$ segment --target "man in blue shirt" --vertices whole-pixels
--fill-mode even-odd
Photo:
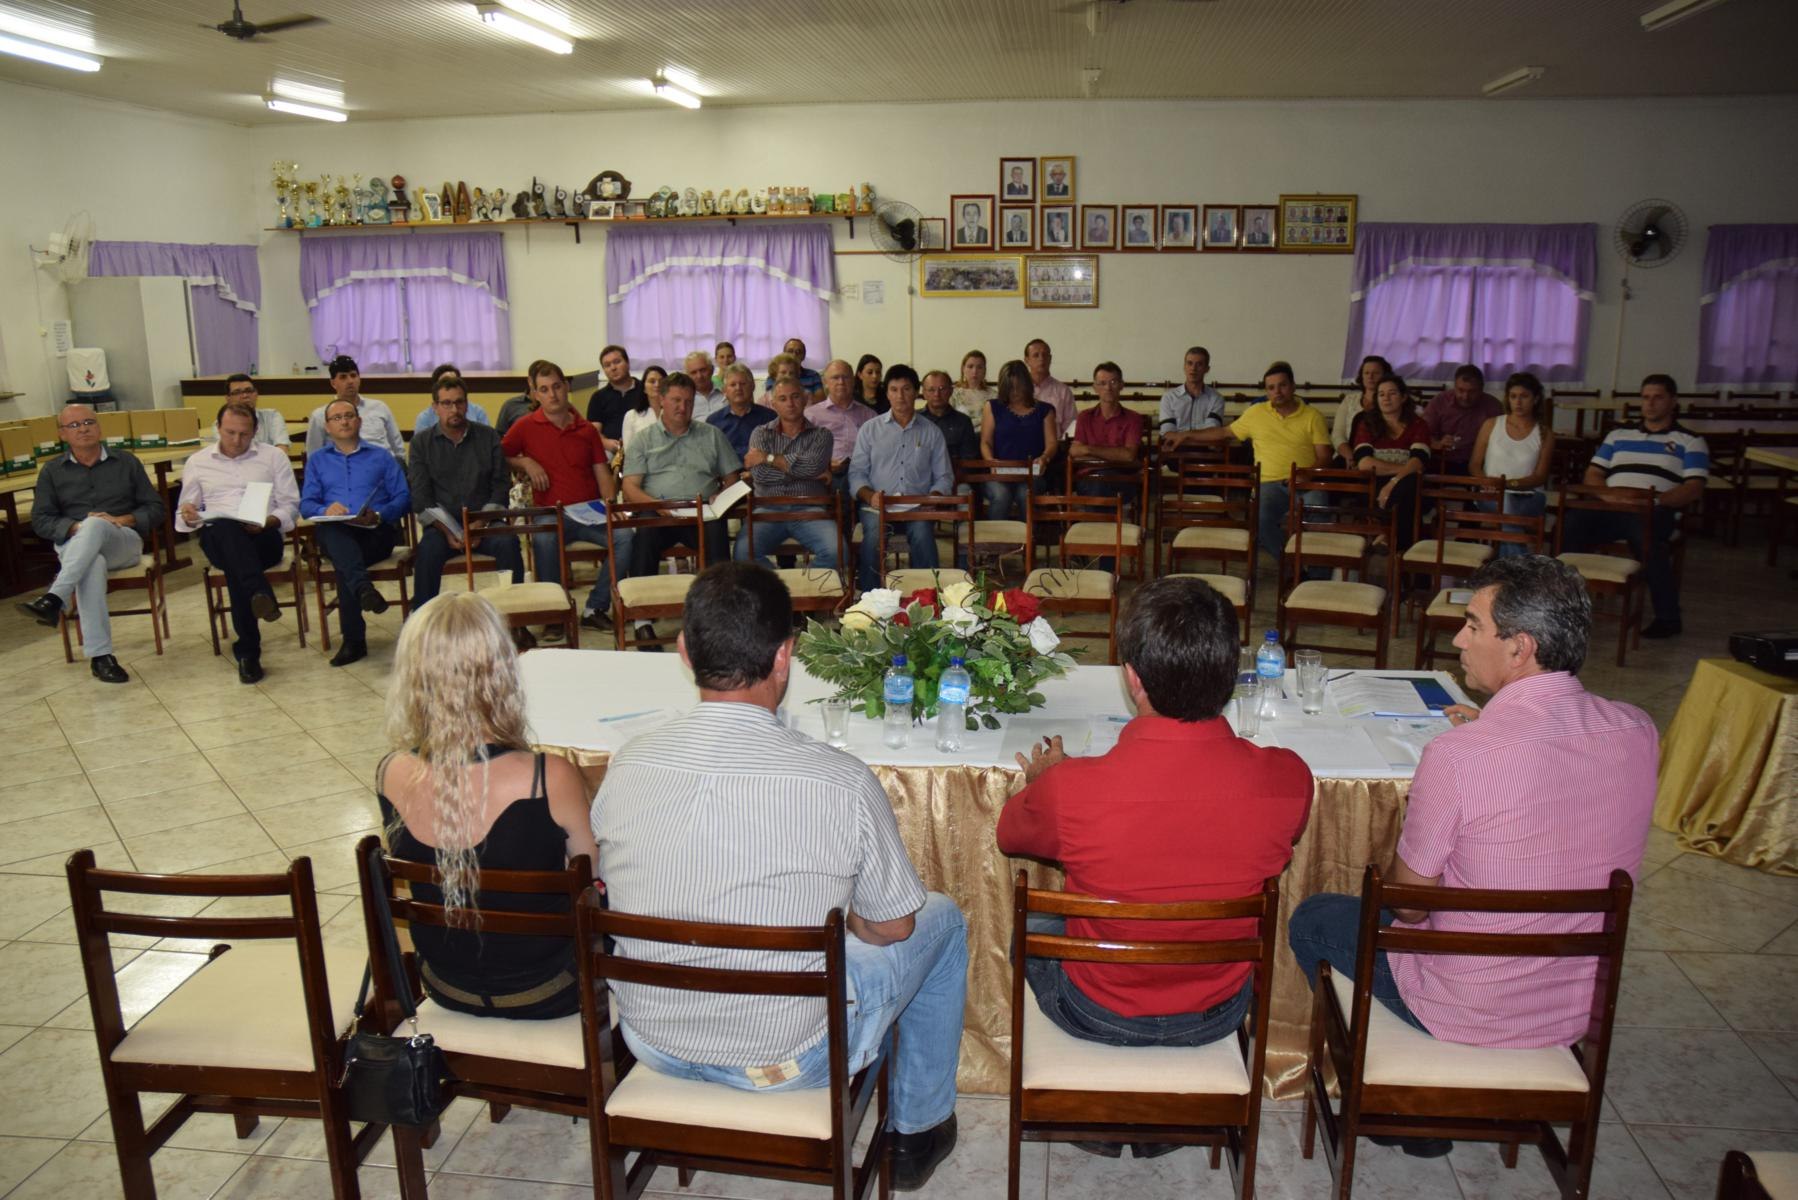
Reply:
[[[439,420],[435,399],[438,382],[446,378],[461,382],[460,370],[454,365],[446,363],[438,366],[432,372],[429,388],[430,400],[415,420],[414,431],[415,435],[437,425]],[[485,408],[471,400],[466,405],[466,420],[484,426],[491,426],[491,420]]]
[[[313,525],[313,536],[337,572],[341,644],[330,665],[343,666],[367,656],[364,611],[383,613],[388,605],[368,576],[368,567],[389,557],[400,540],[398,523],[411,506],[406,476],[391,452],[361,441],[361,416],[355,402],[338,399],[325,406],[324,422],[328,443],[308,456],[299,510],[306,519],[333,518]]]
[[[824,390],[823,379],[819,372],[804,365],[807,349],[803,341],[798,338],[790,338],[784,343],[782,353],[796,359],[799,364],[799,379],[808,396],[815,396]],[[771,395],[776,381],[771,370],[765,383],[765,390]]]
[[[722,431],[740,459],[748,454],[751,434],[757,427],[777,420],[777,414],[772,407],[756,404],[754,397],[755,379],[749,368],[739,363],[733,363],[724,373],[723,384],[726,406],[712,413],[706,422]]]
[[[859,553],[858,587],[864,591],[881,586],[879,566],[882,558],[875,498],[878,494],[892,495],[953,494],[953,473],[944,437],[931,421],[919,418],[915,410],[920,378],[907,364],[895,364],[887,373],[889,411],[863,424],[856,438],[849,473],[849,488],[859,502],[863,538]],[[937,568],[938,562],[934,522],[912,521],[902,523],[909,543],[909,561],[912,568]]]

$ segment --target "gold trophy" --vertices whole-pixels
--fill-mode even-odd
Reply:
[[[290,198],[297,199],[295,175],[300,165],[296,162],[278,160],[273,165],[272,179],[279,205],[279,228],[285,229],[293,227],[294,221],[289,211]]]
[[[340,225],[351,225],[351,193],[346,177],[338,175],[334,188],[335,210],[334,223]]]
[[[304,224],[308,227],[316,227],[322,224],[318,210],[318,197],[319,185],[317,181],[307,180],[298,187],[305,197],[306,209],[304,217]]]

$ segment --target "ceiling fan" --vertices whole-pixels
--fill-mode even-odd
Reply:
[[[260,36],[308,25],[329,23],[323,18],[308,14],[298,14],[258,23],[248,21],[244,18],[240,0],[233,0],[233,12],[230,19],[217,25],[202,25],[201,28],[212,29],[236,40],[247,41],[255,40]]]

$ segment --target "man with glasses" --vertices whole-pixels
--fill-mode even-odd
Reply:
[[[396,419],[390,408],[382,401],[360,395],[359,390],[361,376],[356,361],[347,355],[339,355],[329,363],[330,382],[337,399],[351,402],[358,410],[364,440],[371,445],[386,449],[396,460],[404,460],[406,447]],[[310,416],[305,449],[309,455],[319,450],[332,438],[326,422],[328,404],[315,410]]]
[[[391,556],[400,540],[399,522],[409,507],[410,497],[405,475],[392,453],[361,439],[362,416],[353,399],[341,398],[327,404],[324,421],[329,432],[329,444],[307,456],[300,513],[313,522],[313,536],[337,572],[341,644],[330,665],[343,667],[367,656],[364,612],[383,613],[389,605],[368,576],[368,568]]]
[[[511,478],[499,436],[491,427],[471,421],[465,387],[458,377],[443,377],[434,386],[432,406],[435,422],[414,435],[407,466],[412,508],[422,527],[414,559],[414,608],[422,607],[439,593],[444,565],[464,552],[463,512],[507,508]],[[516,536],[493,531],[480,539],[479,553],[492,557],[497,568],[509,571],[513,582],[523,581],[523,565]]]
[[[144,551],[147,533],[164,521],[165,504],[139,461],[131,453],[106,449],[93,407],[73,403],[62,410],[58,425],[68,450],[42,467],[33,493],[32,526],[35,533],[54,546],[62,564],[47,593],[18,607],[41,624],[54,628],[71,599],[77,600],[84,651],[94,677],[108,683],[125,683],[130,678],[113,654],[107,600],[107,572],[137,564]]]
[[[251,376],[243,373],[229,375],[226,382],[228,404],[246,407],[254,411],[255,425],[252,440],[256,443],[286,448],[291,442],[284,414],[276,409],[263,409],[258,406],[259,393]],[[216,422],[212,433],[215,440],[220,436]]]

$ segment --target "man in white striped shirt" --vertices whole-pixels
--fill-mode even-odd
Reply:
[[[792,666],[791,599],[779,577],[759,564],[724,561],[704,571],[688,593],[679,650],[699,686],[700,704],[659,731],[635,738],[614,757],[592,808],[592,823],[610,904],[620,912],[690,921],[768,925],[818,925],[834,907],[847,912],[848,1068],[854,1073],[875,1059],[895,1021],[900,1025],[889,1107],[894,1188],[919,1189],[955,1145],[955,1080],[966,988],[966,924],[953,900],[925,890],[906,854],[887,795],[864,762],[786,727],[777,716]],[[826,1010],[822,1000],[677,992],[621,982],[615,985],[624,1037],[641,1063],[660,1073],[761,1092],[829,1085]],[[781,952],[705,951],[620,939],[621,952],[649,960],[742,970],[818,969]]]

